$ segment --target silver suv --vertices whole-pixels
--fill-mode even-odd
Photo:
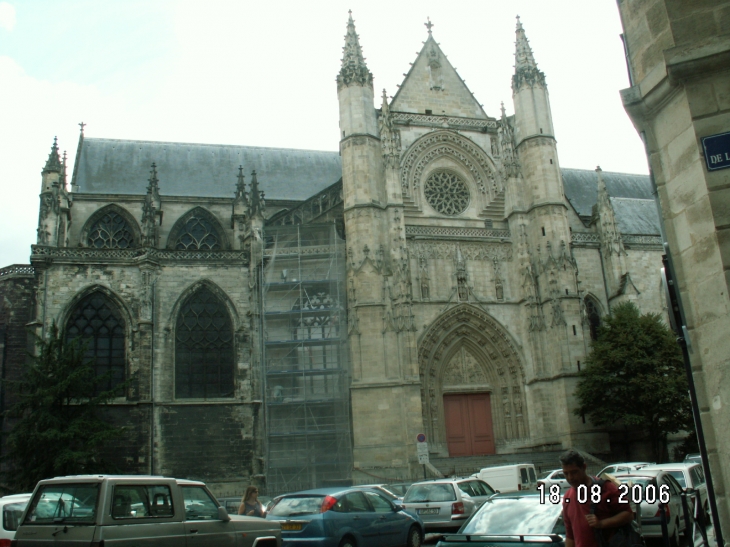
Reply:
[[[488,499],[496,494],[495,490],[487,483],[479,479],[470,477],[463,479],[442,479],[419,482],[411,485],[404,496],[402,504],[405,510],[420,517],[424,524],[427,532],[445,532],[458,530],[465,521]]]

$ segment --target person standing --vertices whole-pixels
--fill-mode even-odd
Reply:
[[[238,510],[238,515],[252,516],[264,518],[266,512],[258,498],[258,488],[254,486],[249,486],[246,490]]]
[[[601,547],[607,545],[615,530],[631,522],[634,516],[629,503],[619,501],[619,490],[613,482],[607,481],[601,486],[596,479],[586,473],[587,464],[581,454],[574,450],[568,450],[559,457],[565,477],[571,487],[564,496],[562,505],[566,536],[565,547]],[[600,541],[599,534],[606,540]]]

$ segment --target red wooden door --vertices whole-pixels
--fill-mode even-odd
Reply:
[[[463,456],[491,454],[495,453],[490,401],[490,394],[479,393],[481,394],[466,394],[444,395],[444,407],[447,443],[450,456]]]

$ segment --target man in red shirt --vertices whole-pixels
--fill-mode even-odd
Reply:
[[[581,454],[573,450],[569,450],[560,456],[563,472],[570,487],[563,500],[563,518],[566,530],[566,538],[565,547],[603,547],[598,543],[597,533],[603,534],[607,546],[614,529],[619,528],[631,522],[634,516],[629,503],[620,503],[618,487],[612,482],[607,480],[600,488],[597,481],[586,473],[586,463]]]

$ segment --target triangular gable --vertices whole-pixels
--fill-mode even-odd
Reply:
[[[446,57],[430,34],[423,47],[389,106],[392,111],[426,114],[428,110],[434,115],[442,115],[471,118],[487,119],[488,117],[480,105]]]

